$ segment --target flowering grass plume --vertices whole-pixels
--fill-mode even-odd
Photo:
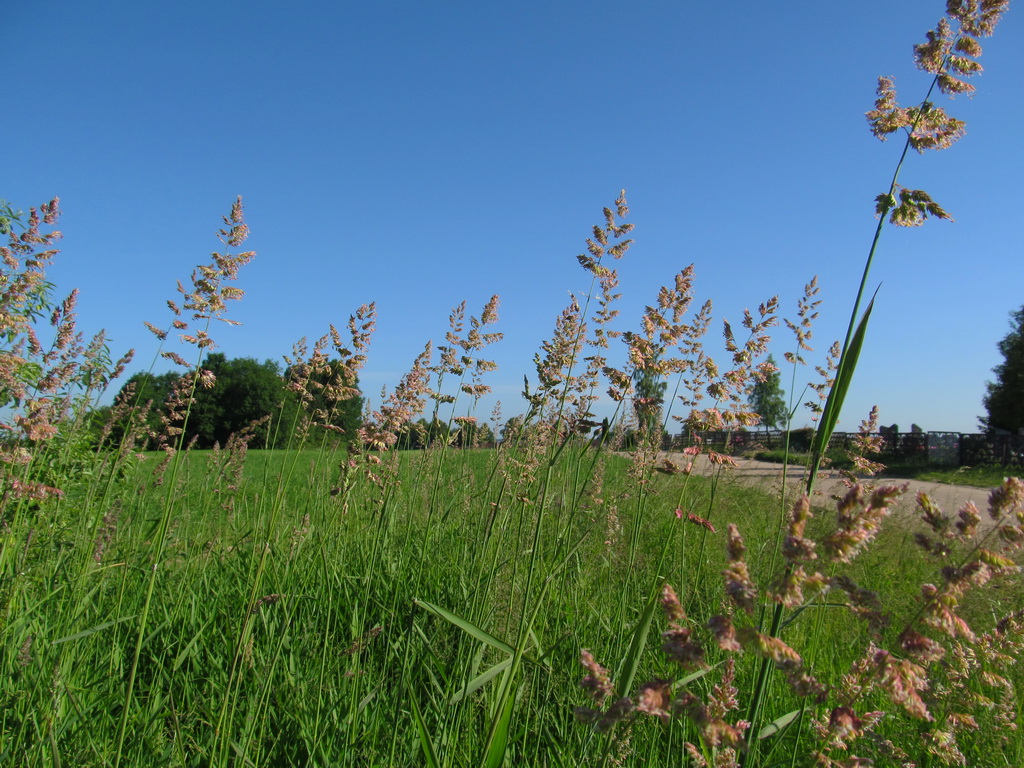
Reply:
[[[85,418],[112,379],[120,375],[133,357],[132,350],[115,362],[110,356],[103,330],[86,343],[76,328],[77,289],[59,302],[53,297],[54,287],[45,274],[59,252],[56,246],[63,234],[54,228],[61,214],[58,197],[36,208],[31,208],[25,222],[16,216],[5,217],[6,243],[0,247],[0,409],[0,444],[0,520],[8,510],[8,503],[23,499],[34,502],[61,496],[66,474],[82,471],[88,462],[88,446],[79,438]],[[47,455],[51,443],[53,452],[62,456]]]

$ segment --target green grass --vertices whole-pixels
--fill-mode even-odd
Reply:
[[[908,467],[899,476],[925,481],[988,488],[999,486],[1007,477],[1019,474],[1019,469],[999,466],[988,466],[949,468],[927,467]]]
[[[809,466],[812,454],[804,452],[787,452],[782,449],[756,451],[751,453],[749,457],[759,461],[778,463],[783,463],[800,466]],[[833,450],[826,453],[827,467],[837,469],[847,469],[852,467],[852,463],[843,451]]]
[[[514,695],[507,743],[510,765],[567,765],[591,761],[622,746],[573,721],[572,710],[588,701],[578,684],[581,647],[613,669],[633,658],[637,681],[683,676],[658,650],[666,623],[656,615],[637,656],[631,651],[641,614],[664,579],[674,585],[714,664],[723,659],[699,627],[722,608],[725,522],[735,522],[746,538],[752,577],[761,584],[771,581],[770,554],[779,521],[778,501],[756,490],[695,478],[656,475],[644,486],[629,477],[627,459],[576,447],[554,466],[545,494],[539,483],[501,488],[525,457],[510,451],[433,451],[398,453],[385,493],[363,476],[344,499],[337,489],[339,455],[313,451],[249,452],[239,490],[229,494],[207,451],[184,454],[176,487],[155,484],[152,456],[110,498],[116,530],[97,560],[98,531],[87,518],[67,519],[59,506],[41,509],[3,582],[5,675],[1,721],[6,764],[99,766],[113,763],[138,624],[155,555],[159,508],[171,499],[171,523],[157,568],[152,614],[142,644],[122,761],[132,765],[422,765],[428,748],[442,765],[475,765],[487,750],[487,735],[524,615],[538,609],[522,641],[522,672],[508,684]],[[893,526],[849,574],[863,586],[880,592],[893,619],[888,638],[918,610],[917,588],[936,572],[902,526]],[[816,676],[838,680],[868,639],[864,623],[842,608],[810,608],[782,633],[787,643],[813,654]],[[681,741],[697,739],[691,726],[642,717],[631,724],[629,765],[682,765]],[[793,710],[800,701],[776,679],[767,702],[769,720]],[[1018,605],[1018,583],[1008,581],[977,618]],[[675,516],[677,505],[711,520],[715,534]],[[823,535],[835,526],[823,513],[812,520],[812,532]],[[739,663],[737,685],[749,691],[753,666]],[[777,739],[781,752],[798,747],[792,734]]]

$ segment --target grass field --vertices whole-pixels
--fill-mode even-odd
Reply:
[[[912,469],[908,467],[901,476],[928,481],[988,488],[999,486],[1007,477],[1019,474],[1019,468],[1013,468],[998,466],[979,466],[975,467],[946,468],[918,467],[916,472],[911,475]]]
[[[218,387],[217,374],[203,367],[229,303],[243,294],[230,283],[255,254],[239,251],[248,234],[239,197],[218,234],[223,246],[167,304],[174,316],[165,329],[149,326],[177,372],[151,411],[144,392],[128,391],[107,409],[98,403],[130,359],[110,360],[102,335],[86,344],[75,329],[75,294],[59,302],[45,273],[56,252],[57,199],[21,218],[9,205],[0,205],[0,224],[8,232],[0,278],[0,766],[466,766],[683,766],[690,768],[1017,766],[1024,764],[1018,689],[1024,681],[1024,598],[1019,567],[1024,536],[1024,483],[973,469],[954,478],[995,485],[987,509],[941,510],[921,495],[916,518],[889,519],[889,507],[906,489],[876,477],[877,408],[846,455],[827,454],[873,314],[868,276],[883,227],[949,217],[926,193],[897,183],[907,152],[951,146],[964,127],[929,102],[899,108],[891,79],[881,78],[868,126],[877,138],[905,132],[903,154],[875,208],[878,219],[844,340],[804,369],[820,301],[814,277],[787,320],[774,296],[723,330],[722,351],[705,347],[713,305],[694,306],[692,264],[660,289],[632,332],[618,327],[616,262],[631,244],[624,191],[593,228],[577,260],[590,282],[559,315],[524,381],[523,413],[506,422],[498,448],[472,449],[477,404],[489,392],[487,347],[499,340],[496,294],[477,317],[455,308],[441,347],[426,346],[400,381],[345,429],[334,418],[355,400],[377,314],[368,304],[310,346],[301,340],[273,385],[291,399],[276,401],[214,451],[190,448],[190,418],[224,426],[217,412],[196,407],[198,392]],[[792,333],[784,358],[809,381],[808,467],[802,493],[778,497],[729,481],[729,458],[708,450],[699,435],[758,425],[748,395],[776,370],[767,360],[771,329],[782,324]],[[947,3],[946,17],[914,54],[936,89],[959,94],[1006,2]],[[828,458],[851,470],[848,490],[838,499],[816,492],[817,471]],[[673,464],[655,449],[676,421],[697,438]],[[280,451],[247,450],[258,429],[272,436]],[[170,335],[183,340],[189,359],[162,346]],[[593,408],[600,398],[616,410],[600,424]]]
[[[768,585],[785,563],[774,555],[784,511],[776,499],[714,479],[644,472],[642,462],[574,445],[551,468],[532,467],[533,457],[512,449],[471,451],[435,450],[394,454],[371,466],[387,483],[378,486],[364,473],[345,484],[338,469],[346,455],[322,451],[249,452],[239,481],[223,471],[225,455],[184,453],[177,471],[153,475],[159,459],[150,455],[102,501],[90,500],[93,517],[67,517],[59,505],[41,514],[3,582],[4,620],[3,763],[107,766],[115,762],[168,765],[476,765],[488,755],[490,725],[506,706],[507,761],[513,765],[578,765],[615,758],[634,765],[687,765],[683,742],[703,743],[699,724],[632,713],[603,734],[573,719],[574,709],[593,704],[579,685],[581,649],[589,649],[623,691],[666,680],[701,698],[712,697],[729,658],[738,692],[754,689],[758,655],[723,653],[705,627],[713,615],[730,614],[738,627],[755,623],[726,598],[727,521],[737,524],[746,541],[751,580]],[[904,529],[884,530],[873,547],[842,572],[884,605],[885,622],[848,596],[811,600],[790,614],[779,636],[803,657],[804,670],[840,696],[842,680],[872,641],[891,644],[920,615],[920,585],[937,579],[936,567]],[[764,740],[761,764],[804,763],[816,744],[807,725],[824,710],[777,676],[768,686],[764,723],[795,712],[792,727]],[[995,705],[959,740],[970,765],[1017,765],[1024,756],[1024,742],[996,726],[1005,714]],[[664,582],[672,584],[706,656],[694,675],[662,650],[669,627],[659,604]],[[1019,579],[1006,575],[963,615],[979,632],[1021,603]],[[892,709],[890,696],[876,689],[857,703],[864,710],[889,710],[875,734],[906,745],[909,728],[924,735],[928,726]],[[998,696],[975,675],[959,680],[948,669],[942,684],[971,695]],[[835,510],[813,517],[806,534],[821,540],[836,528]],[[956,712],[957,701],[923,693],[939,717]],[[139,654],[130,711],[123,711],[136,647]],[[171,520],[162,543],[157,535],[164,506]],[[677,508],[709,520],[706,526],[676,515]],[[148,599],[149,622],[139,637]]]

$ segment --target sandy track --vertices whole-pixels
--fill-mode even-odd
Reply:
[[[893,513],[915,514],[917,493],[924,491],[945,513],[954,515],[967,501],[973,501],[981,513],[983,521],[987,520],[988,498],[992,489],[910,480],[886,478],[876,481],[880,485],[897,485],[908,484],[908,491],[892,506]],[[776,491],[781,489],[783,464],[736,458],[737,467],[724,470],[737,482],[764,487]],[[824,472],[816,484],[816,492],[820,493],[817,503],[822,504],[831,496],[846,494],[846,488],[838,472]],[[786,482],[796,495],[802,492],[806,470],[802,467],[790,466]],[[713,469],[703,454],[698,459],[695,474],[710,475]],[[689,458],[680,453],[663,453],[663,457],[668,458],[681,467],[686,465]]]

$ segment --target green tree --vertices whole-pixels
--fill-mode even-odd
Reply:
[[[443,441],[448,441],[451,436],[451,430],[448,424],[435,416],[429,421],[425,418],[420,418],[418,422],[419,430],[424,435],[423,440],[426,447],[431,447],[439,444]]]
[[[474,435],[475,444],[482,447],[490,447],[497,441],[492,429],[486,422],[482,422],[476,425],[476,429]]]
[[[286,398],[286,391],[279,367],[273,360],[267,360],[262,363],[248,357],[229,359],[222,353],[210,353],[202,366],[213,373],[216,379],[211,389],[198,385],[195,390],[193,405],[186,430],[186,441],[196,437],[198,447],[207,448],[217,443],[223,446],[231,435],[266,417],[276,415],[279,406]],[[256,428],[252,447],[267,447],[270,434],[270,419]]]
[[[1024,305],[1011,314],[1011,330],[997,345],[1004,361],[992,369],[996,379],[986,383],[987,391],[983,398],[983,403],[988,415],[979,420],[983,428],[987,430],[999,429],[1015,432],[1024,427]]]
[[[333,427],[336,435],[340,435],[344,443],[352,443],[357,437],[359,429],[362,425],[364,400],[359,390],[358,378],[351,377],[350,369],[339,361],[335,360],[328,363],[327,371],[314,378],[323,383],[323,387],[314,397],[314,407],[318,408],[326,423]]]
[[[764,380],[755,381],[749,396],[749,403],[753,411],[759,415],[765,430],[784,426],[788,412],[781,384],[781,375],[777,368],[771,373],[766,375]],[[775,367],[774,358],[770,354],[766,361]]]
[[[521,415],[517,415],[509,418],[500,430],[500,442],[508,444],[513,444],[517,441],[525,426],[525,418]]]
[[[229,359],[222,353],[211,353],[203,363],[203,368],[214,373],[215,381],[211,389],[197,383],[185,433],[186,444],[194,439],[197,447],[208,448],[217,443],[223,446],[229,437],[264,417],[278,414],[278,405],[295,397],[286,390],[278,365],[270,360],[261,363],[252,358]],[[144,372],[132,375],[122,388],[118,398],[141,406],[152,400],[146,425],[152,432],[159,432],[169,396],[182,376],[181,372],[172,371],[159,374]],[[256,428],[251,447],[269,447],[272,424],[270,420]],[[117,445],[129,425],[127,417],[113,428],[109,440]]]
[[[454,444],[461,448],[468,448],[483,447],[487,446],[495,441],[493,432],[490,427],[485,421],[478,423],[466,423],[461,426],[455,434],[454,439]]]
[[[407,420],[397,432],[396,437],[397,437],[396,446],[399,450],[417,450],[425,447],[425,432],[422,426],[416,423],[411,420]]]
[[[667,388],[667,384],[656,371],[656,357],[649,366],[637,369],[634,375],[634,388],[635,394],[633,405],[639,422],[650,439],[654,440],[660,444],[662,429],[662,421],[664,397]]]

